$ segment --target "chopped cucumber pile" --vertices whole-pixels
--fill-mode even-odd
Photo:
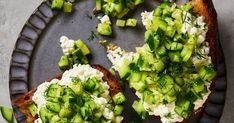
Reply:
[[[61,123],[59,122],[66,123],[106,123],[111,122],[115,123],[119,123],[124,119],[121,115],[123,111],[123,105],[126,99],[122,92],[120,92],[111,98],[109,95],[109,87],[106,82],[104,82],[101,78],[95,77],[91,77],[84,81],[81,80],[77,77],[72,77],[72,83],[66,85],[62,85],[58,82],[52,82],[46,89],[43,95],[46,101],[45,103],[38,108],[39,116],[40,120],[44,123]],[[33,104],[28,107],[32,115],[35,115],[36,106],[37,105]]]
[[[68,13],[72,12],[73,8],[73,6],[72,2],[63,0],[53,0],[52,3],[51,8],[55,10],[63,10],[63,12],[68,12]]]
[[[134,89],[139,99],[134,102],[132,106],[135,110],[143,119],[148,115],[155,115],[161,117],[162,122],[180,122],[190,114],[195,109],[202,107],[210,92],[209,88],[213,78],[217,75],[209,55],[209,44],[205,40],[205,36],[208,29],[207,25],[204,21],[204,18],[193,14],[191,5],[187,4],[181,6],[170,3],[163,3],[151,13],[144,13],[147,18],[143,21],[146,28],[145,37],[145,46],[136,48],[136,53],[131,52],[127,53],[119,48],[118,48],[113,51],[108,51],[108,57],[113,64],[113,68],[117,70],[119,73],[120,78],[128,80],[130,88]],[[118,25],[122,26],[124,22],[119,19]],[[132,24],[134,22],[128,22]]]
[[[63,48],[64,55],[62,56],[61,57],[58,64],[60,69],[65,70],[72,68],[73,65],[78,63],[83,64],[88,64],[87,54],[88,56],[91,53],[89,49],[85,43],[80,39],[76,41],[71,40],[64,36],[60,39],[62,50]]]
[[[144,0],[96,0],[96,10],[99,11],[103,12],[104,14],[109,15],[112,17],[122,18],[124,16],[131,10],[132,10],[138,5],[144,2]]]
[[[3,106],[0,106],[1,113],[3,117],[6,121],[10,123],[13,122],[13,110],[11,108]]]

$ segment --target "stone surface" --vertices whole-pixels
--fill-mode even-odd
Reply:
[[[9,68],[11,56],[17,37],[27,19],[35,9],[41,2],[43,0],[0,0],[0,9],[1,7],[0,16],[0,54],[1,58],[0,63],[0,105],[10,106],[8,79],[9,75]],[[220,123],[232,123],[234,119],[234,100],[233,96],[234,88],[234,76],[231,75],[234,73],[234,34],[233,36],[234,30],[234,11],[231,7],[234,5],[232,0],[227,0],[223,1],[219,0],[213,0],[218,14],[219,25],[220,37],[221,42],[224,52],[226,60],[227,68],[228,85],[228,89],[226,97],[226,102],[223,114],[221,118]],[[0,123],[4,123],[4,119],[0,118]]]

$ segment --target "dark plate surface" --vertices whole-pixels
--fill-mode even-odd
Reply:
[[[91,64],[99,64],[107,68],[110,68],[110,63],[107,58],[105,49],[97,42],[101,39],[106,39],[112,43],[116,44],[124,49],[128,51],[135,51],[135,47],[144,44],[143,35],[145,29],[139,20],[137,28],[119,28],[115,26],[115,20],[112,22],[114,34],[112,37],[102,37],[97,35],[96,28],[98,21],[96,17],[92,13],[92,11],[95,6],[95,2],[92,0],[80,0],[74,4],[74,13],[62,13],[50,10],[50,1],[47,0],[42,3],[26,23],[21,32],[18,39],[12,56],[12,60],[10,70],[10,87],[11,99],[12,101],[21,95],[22,95],[46,80],[61,72],[58,68],[57,63],[62,53],[59,43],[59,38],[64,35],[72,39],[83,39],[90,49],[92,53]],[[225,98],[227,82],[226,79],[226,72],[223,54],[219,42],[217,47],[218,53],[218,75],[214,91],[210,96],[206,105],[200,113],[192,116],[188,121],[192,123],[202,122],[203,123],[213,123],[218,122],[222,114]],[[124,123],[139,123],[143,122],[148,123],[155,123],[155,119],[152,117],[148,117],[145,121],[140,120],[136,113],[131,107],[131,105],[134,99],[134,94],[126,87],[123,88],[128,100],[127,104],[125,105],[126,109],[124,113],[125,118]],[[140,13],[143,11],[152,11],[159,3],[158,1],[146,0],[146,2],[131,13],[128,17],[132,17],[140,20]],[[20,123],[26,122],[24,116],[18,111],[17,107],[14,107],[14,111],[16,119]],[[93,38],[89,38],[93,33],[96,34]]]

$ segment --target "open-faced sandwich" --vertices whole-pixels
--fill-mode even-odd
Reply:
[[[92,123],[106,123],[110,122],[117,123],[121,123],[123,119],[121,115],[123,110],[123,104],[126,100],[117,81],[113,75],[107,70],[101,66],[97,65],[74,65],[73,68],[54,78],[47,82],[43,83],[33,90],[29,92],[15,101],[14,104],[18,106],[21,112],[22,112],[26,115],[28,123]]]
[[[191,114],[200,111],[212,90],[211,85],[216,75],[215,67],[216,61],[217,22],[216,14],[211,0],[193,0],[193,1],[182,5],[178,5],[174,3],[163,3],[151,12],[142,12],[142,20],[143,24],[146,28],[145,39],[146,44],[141,47],[137,47],[135,52],[128,52],[116,46],[112,45],[108,47],[108,54],[107,56],[112,63],[115,70],[118,71],[120,78],[128,81],[129,87],[134,90],[138,100],[134,101],[132,106],[139,115],[144,119],[147,115],[151,115],[159,117],[163,123],[181,122],[188,118]]]

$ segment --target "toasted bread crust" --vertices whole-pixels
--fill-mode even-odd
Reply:
[[[38,88],[34,88],[34,89],[28,92],[24,95],[20,97],[14,101],[13,100],[13,105],[18,107],[21,112],[25,115],[27,119],[27,123],[32,123],[39,117],[37,116],[33,117],[30,113],[28,109],[28,106],[33,103],[33,102],[32,98],[37,89]],[[118,82],[115,78],[115,76],[111,74],[108,70],[103,67],[99,65],[91,65],[93,68],[98,70],[104,74],[103,78],[102,79],[107,82],[110,87],[109,92],[110,90],[110,95],[111,97],[118,93],[119,92],[121,92],[121,88]],[[62,75],[63,74],[60,74],[56,76],[46,81],[50,82],[53,79],[61,79]]]

